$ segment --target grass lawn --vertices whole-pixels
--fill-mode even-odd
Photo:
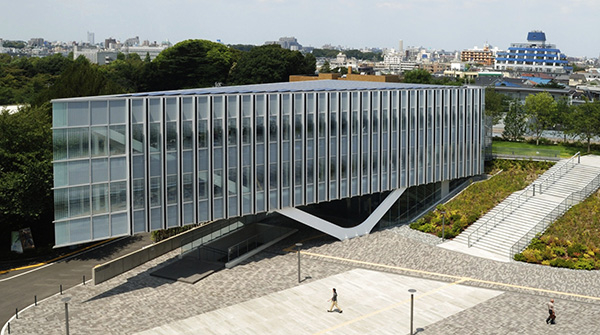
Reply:
[[[587,146],[578,142],[563,144],[564,143],[552,144],[541,144],[536,146],[534,142],[515,142],[505,141],[497,139],[493,139],[492,146],[492,153],[531,156],[540,156],[553,157],[556,155],[561,158],[569,158],[579,151],[583,154],[587,154]],[[590,153],[600,155],[600,145],[594,144]]]
[[[515,260],[559,267],[564,267],[576,269],[600,269],[600,190],[579,204],[574,206],[548,228],[544,234],[534,239],[526,250],[519,254],[515,255]]]
[[[411,228],[436,235],[442,237],[442,216],[441,211],[445,211],[445,237],[453,238],[515,191],[520,190],[527,186],[540,175],[555,163],[546,162],[499,160],[494,160],[486,163],[486,173],[493,174],[502,169],[503,171],[488,180],[473,184],[453,199],[445,204],[437,206],[436,210],[430,212],[420,219],[410,224]]]

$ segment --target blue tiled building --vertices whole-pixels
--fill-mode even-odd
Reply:
[[[527,43],[512,43],[507,52],[498,52],[495,65],[495,70],[509,70],[525,72],[562,73],[570,72],[572,68],[568,66],[568,62],[566,58],[556,46],[552,44],[546,44],[546,37],[544,32],[540,31],[533,31],[528,33],[527,39]]]

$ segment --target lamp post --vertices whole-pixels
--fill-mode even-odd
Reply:
[[[71,299],[70,297],[66,297],[60,300],[63,301],[65,306],[65,320],[66,330],[66,334],[69,335],[69,326],[68,307],[68,303]]]
[[[442,241],[444,241],[445,237],[445,216],[446,212],[444,211],[440,211],[440,212],[442,216]]]
[[[298,249],[297,251],[298,259],[298,283],[302,282],[301,281],[301,265],[300,250],[301,246],[302,248],[302,243],[297,243],[295,244]]]
[[[413,335],[413,318],[414,300],[414,293],[418,292],[417,291],[416,289],[409,289],[408,292],[410,292],[411,296],[411,300],[410,317],[410,335]]]

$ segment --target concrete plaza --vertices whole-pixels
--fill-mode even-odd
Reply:
[[[177,258],[177,250],[97,286],[78,286],[64,293],[72,298],[69,304],[71,334],[396,334],[409,334],[410,287],[416,289],[414,329],[420,334],[595,334],[600,331],[600,320],[597,316],[600,305],[600,273],[593,271],[578,271],[538,266],[514,262],[499,262],[436,247],[437,241],[403,226],[340,242],[308,230],[300,232],[234,268],[217,272],[193,285],[149,276],[153,270]],[[65,334],[63,296],[54,296],[20,313],[19,320],[11,320],[11,334]],[[327,313],[332,286],[337,288],[343,313]],[[547,300],[556,299],[557,325],[545,325]],[[297,254],[285,248],[302,241],[302,283],[298,284],[297,267]]]

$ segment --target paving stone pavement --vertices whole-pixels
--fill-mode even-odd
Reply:
[[[505,291],[506,293],[423,328],[418,334],[600,334],[600,273],[596,271],[579,271],[553,268],[514,262],[504,263],[463,254],[436,247],[434,240],[415,238],[403,226],[344,241],[336,241],[326,236],[311,238],[319,233],[310,230],[302,231],[233,268],[220,271],[193,285],[152,277],[148,273],[165,262],[173,261],[179,255],[177,250],[162,256],[100,285],[81,285],[64,292],[64,296],[55,296],[19,313],[19,319],[11,321],[11,334],[64,334],[64,305],[60,299],[70,295],[69,312],[71,334],[129,334],[143,331],[168,323],[229,306],[297,286],[297,255],[282,250],[296,242],[303,241],[302,274],[310,281],[322,279],[357,268],[362,268],[449,282],[462,278],[471,278],[462,284]],[[550,298],[556,299],[557,325],[545,325],[546,303]],[[552,292],[531,290],[526,288],[556,291]]]

